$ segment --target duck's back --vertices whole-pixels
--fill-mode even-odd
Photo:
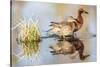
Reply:
[[[76,30],[76,26],[74,22],[67,22],[66,24],[62,25],[60,32],[61,35],[72,35],[74,33],[72,32]]]

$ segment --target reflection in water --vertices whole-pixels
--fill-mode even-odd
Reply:
[[[69,53],[70,54],[74,53],[74,49],[75,49],[69,42],[65,41],[58,41],[58,42],[55,46],[51,46],[49,47],[55,51],[51,51],[52,54],[53,52],[53,55],[62,54],[66,55],[67,54]]]
[[[78,39],[80,38],[67,39],[65,42],[65,40],[61,41],[55,40],[55,38],[45,38],[40,42],[27,43],[29,44],[25,45],[23,42],[21,45],[17,45],[22,47],[17,47],[17,49],[15,49],[19,52],[16,52],[19,57],[17,57],[17,63],[14,63],[19,66],[20,65],[36,65],[43,64],[41,65],[48,64],[57,64],[66,63],[70,63],[83,62],[83,60],[87,62],[87,61],[91,61],[92,59],[90,58],[92,58],[96,55],[94,54],[93,54],[87,50],[89,46],[86,46],[90,44],[86,43],[90,41],[86,40],[83,43],[83,40],[79,40],[83,38]],[[91,56],[87,55],[87,53],[91,54]],[[19,55],[21,51],[21,53],[23,54]],[[92,41],[95,43],[95,40]],[[94,50],[92,51],[91,49],[92,53]],[[96,44],[91,44],[94,45]],[[85,52],[86,51],[88,52]],[[88,59],[85,59],[86,58]],[[45,61],[47,62],[44,62]]]
[[[58,41],[58,43],[54,46],[50,46],[50,47],[53,51],[50,52],[54,55],[63,54],[64,55],[69,54],[73,54],[77,51],[79,55],[80,60],[83,60],[89,56],[90,55],[86,55],[82,54],[84,53],[84,45],[82,41],[78,38],[71,38],[69,39],[65,40],[67,41]]]
[[[28,42],[27,45],[24,43],[22,43],[23,53],[24,51],[24,56],[30,57],[34,54],[37,54],[39,50],[39,42]]]

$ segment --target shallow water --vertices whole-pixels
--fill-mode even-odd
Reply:
[[[38,44],[39,46],[39,48],[36,54],[32,53],[34,54],[31,54],[31,56],[26,56],[23,51],[23,49],[21,45],[17,44],[16,47],[13,52],[14,53],[13,57],[14,55],[17,59],[15,65],[17,66],[32,65],[37,65],[52,64],[59,64],[68,63],[72,63],[83,62],[96,61],[96,38],[94,37],[95,38],[81,40],[84,44],[84,52],[82,52],[86,55],[87,54],[91,55],[84,60],[80,60],[79,55],[75,55],[77,56],[73,58],[70,57],[70,54],[64,55],[60,54],[56,55],[54,55],[49,51],[53,50],[48,47],[57,45],[58,41],[56,39],[52,38],[48,38],[44,39]],[[68,44],[67,42],[66,44]]]

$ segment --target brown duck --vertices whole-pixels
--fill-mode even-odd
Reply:
[[[77,32],[82,26],[84,21],[83,20],[82,14],[84,13],[87,14],[89,13],[82,8],[81,7],[78,11],[78,13],[77,18],[73,18],[71,15],[71,19],[72,17],[74,21],[68,22],[70,21],[62,21],[58,23],[59,22],[51,22],[51,25],[50,25],[52,29],[50,30],[59,34],[56,34],[63,38],[65,38],[65,36],[69,36],[74,34],[74,32]]]

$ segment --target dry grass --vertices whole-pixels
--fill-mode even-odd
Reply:
[[[24,55],[28,56],[32,56],[32,55],[37,53],[39,49],[40,35],[40,34],[37,22],[31,21],[32,22],[27,22],[29,23],[25,22],[20,25],[20,33],[18,35],[18,40],[20,43],[23,49]]]

